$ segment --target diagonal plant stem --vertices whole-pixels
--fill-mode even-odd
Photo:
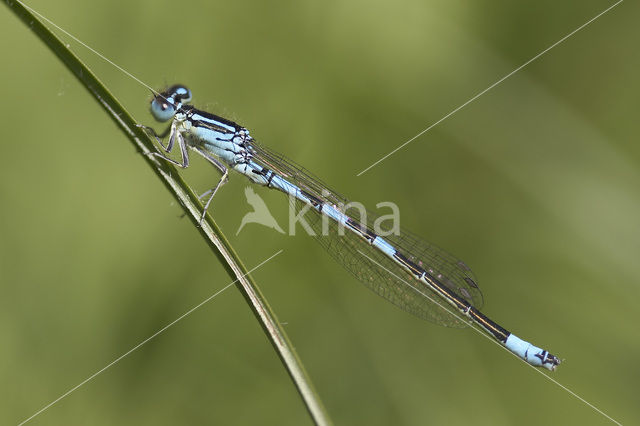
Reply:
[[[54,34],[19,1],[5,0],[4,2],[9,8],[58,58],[89,92],[140,153],[148,164],[184,209],[189,217],[223,265],[232,279],[237,280],[236,285],[246,300],[288,372],[303,400],[314,422],[320,425],[331,424],[330,420],[313,386],[311,381],[285,332],[281,327],[273,311],[228,241],[212,218],[208,213],[201,226],[198,226],[201,213],[201,204],[197,197],[183,180],[174,166],[149,154],[155,151],[154,143],[137,124],[131,116],[98,79],[65,45],[58,37]]]

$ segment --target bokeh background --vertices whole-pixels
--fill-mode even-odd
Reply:
[[[462,258],[474,269],[485,295],[485,313],[520,336],[548,349],[566,360],[552,377],[623,424],[640,423],[639,397],[640,192],[638,4],[624,2],[359,178],[357,173],[614,3],[607,1],[455,1],[221,2],[30,0],[32,6],[155,88],[179,81],[192,87],[196,105],[246,125],[257,139],[310,169],[339,191],[369,205],[391,200],[400,206],[402,225]],[[231,281],[221,265],[135,150],[78,83],[13,15],[1,10],[2,156],[0,183],[0,424],[19,423]],[[365,289],[305,235],[285,236],[254,223],[235,236],[241,217],[250,210],[244,195],[246,180],[236,174],[215,200],[213,214],[250,268],[281,249],[285,252],[253,274],[286,328],[335,423],[349,425],[488,424],[492,425],[611,424],[606,418],[471,330],[446,329],[414,318]],[[288,376],[237,289],[231,288],[34,419],[32,424],[238,424],[299,425],[311,422]],[[68,39],[73,47],[139,121],[150,124],[148,90]],[[198,192],[208,188],[218,174],[198,160],[184,175]],[[257,187],[282,227],[287,227],[287,204],[283,196]]]

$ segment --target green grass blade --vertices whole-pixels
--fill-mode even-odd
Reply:
[[[5,0],[7,6],[56,56],[80,82],[121,130],[176,199],[183,207],[188,216],[225,267],[227,271],[246,300],[291,377],[315,423],[323,425],[331,423],[325,410],[307,374],[288,337],[280,325],[273,311],[228,241],[209,214],[202,225],[198,227],[201,211],[201,204],[196,196],[181,178],[177,170],[170,164],[147,155],[155,150],[154,143],[140,128],[136,127],[136,122],[131,116],[90,70],[26,7],[21,2]]]

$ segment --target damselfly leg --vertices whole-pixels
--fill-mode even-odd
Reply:
[[[162,153],[158,152],[151,152],[150,154],[160,158],[182,168],[187,168],[190,163],[187,144],[184,137],[178,128],[180,124],[178,120],[174,120],[171,125],[163,132],[159,135],[152,127],[141,125],[137,125],[155,138],[157,142],[167,154],[171,153],[176,142],[180,150],[182,161],[177,161]],[[215,158],[202,149],[195,148],[194,150],[202,156],[216,168],[221,174],[221,178],[213,188],[206,191],[198,197],[201,200],[208,195],[207,200],[204,205],[202,214],[198,224],[201,225],[204,220],[207,211],[218,189],[228,181],[228,168]],[[162,141],[167,135],[169,133],[169,140],[166,147]]]
[[[180,148],[183,161],[179,163],[160,154],[156,154],[182,167],[189,166],[187,148],[191,148],[210,162],[222,173],[221,179],[212,190],[204,206],[202,220],[217,190],[227,181],[228,169],[233,169],[247,177],[253,183],[281,191],[296,200],[297,206],[315,213],[316,234],[327,250],[363,283],[375,292],[403,309],[420,317],[442,325],[460,327],[472,323],[531,365],[554,370],[562,361],[548,352],[519,338],[487,317],[479,310],[483,301],[482,294],[470,269],[460,260],[405,230],[399,229],[397,233],[383,233],[375,229],[379,219],[371,216],[365,219],[352,216],[346,209],[350,202],[331,189],[294,162],[256,142],[245,128],[232,121],[199,109],[187,103],[191,98],[191,91],[183,85],[174,85],[155,96],[151,103],[151,113],[158,122],[172,121],[166,152],[170,152],[176,142]]]

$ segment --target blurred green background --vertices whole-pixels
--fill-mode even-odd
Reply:
[[[52,2],[32,0],[29,4],[155,88],[180,81],[194,90],[194,104],[248,126],[254,137],[310,169],[341,192],[368,205],[390,200],[400,205],[401,224],[460,257],[474,269],[486,297],[483,312],[517,334],[567,360],[552,377],[624,424],[639,424],[640,336],[637,323],[640,269],[640,192],[638,4],[626,1],[359,178],[354,175],[611,5],[612,1],[526,1],[260,2],[80,1]],[[0,176],[0,424],[17,424],[231,281],[228,275],[131,145],[79,84],[15,17],[4,8],[0,15],[3,136]],[[250,268],[282,248],[285,252],[253,274],[291,337],[335,423],[352,425],[485,424],[491,425],[610,424],[607,419],[473,331],[445,329],[414,318],[366,290],[306,236],[288,237],[254,224],[234,235],[248,207],[244,194],[247,180],[235,174],[214,202],[213,214]],[[298,425],[311,423],[294,387],[238,291],[231,288],[34,419],[32,424],[263,424]],[[140,122],[149,124],[149,91],[68,39],[73,47]],[[208,188],[218,174],[199,160],[184,175],[198,192]],[[256,188],[285,228],[288,205],[280,194]]]

